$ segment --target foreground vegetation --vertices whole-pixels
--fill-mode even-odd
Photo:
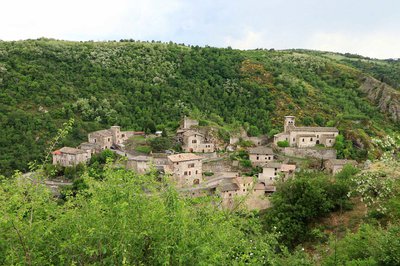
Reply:
[[[54,198],[49,189],[39,181],[47,176],[47,170],[39,167],[34,176],[29,177],[16,174],[11,178],[0,177],[0,265],[26,264],[31,265],[110,265],[244,265],[398,265],[400,261],[400,211],[400,182],[392,176],[380,170],[359,171],[349,165],[335,177],[316,172],[302,172],[292,179],[279,183],[277,191],[271,198],[273,207],[262,213],[257,212],[221,210],[218,206],[219,197],[205,197],[194,200],[182,197],[165,177],[160,177],[154,173],[141,175],[119,168],[118,158],[106,152],[95,159],[89,167],[83,167],[71,188],[62,190],[61,198]],[[366,204],[365,212],[350,224],[344,222],[346,214],[351,212],[355,205]],[[386,169],[399,167],[398,160],[385,160]],[[323,221],[331,218],[336,222],[332,224]]]

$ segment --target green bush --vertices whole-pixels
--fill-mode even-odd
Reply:
[[[286,140],[282,141],[278,141],[277,143],[278,147],[283,147],[281,148],[285,147],[289,147],[289,142]]]

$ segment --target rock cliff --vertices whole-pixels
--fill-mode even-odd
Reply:
[[[367,98],[374,102],[379,108],[383,112],[389,114],[387,115],[397,122],[400,122],[400,92],[396,90],[390,86],[371,77],[363,76],[361,79],[361,85],[359,88],[362,92],[366,94]]]

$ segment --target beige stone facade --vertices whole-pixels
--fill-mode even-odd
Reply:
[[[183,142],[182,149],[186,152],[207,153],[214,152],[215,150],[215,144],[208,140],[203,134],[193,130],[189,130],[183,133]]]
[[[143,174],[149,172],[152,164],[154,165],[154,161],[152,157],[146,156],[137,156],[132,158],[131,159],[130,157],[126,163],[126,167],[127,169],[135,171],[136,173]]]
[[[113,146],[123,144],[124,141],[135,134],[133,131],[120,131],[120,127],[118,126],[113,126],[109,129],[96,131],[88,134],[88,142],[91,143],[97,144],[100,148],[100,150],[110,149]]]
[[[355,160],[336,159],[330,159],[325,162],[325,169],[329,172],[333,174],[337,174],[338,173],[342,170],[344,166],[348,164],[356,167],[357,163]]]
[[[284,132],[274,135],[274,143],[276,146],[279,141],[288,141],[290,147],[295,147],[302,148],[313,147],[319,144],[325,145],[323,146],[328,147],[332,147],[339,132],[337,128],[333,127],[295,127],[295,116],[285,116],[284,127]]]
[[[243,207],[247,209],[264,209],[268,208],[270,204],[268,200],[265,196],[265,184],[256,180],[252,177],[237,177],[233,179],[228,181],[221,184],[218,188],[221,194],[222,206],[229,209],[240,207]]]
[[[185,116],[183,119],[183,121],[181,123],[181,129],[188,130],[186,129],[191,129],[191,128],[199,125],[199,122],[197,120],[191,119]]]
[[[272,185],[274,184],[276,179],[281,175],[283,175],[283,178],[288,178],[294,175],[295,170],[297,165],[279,163],[275,162],[271,162],[266,164],[263,166],[263,172],[259,174],[259,180],[267,185]]]
[[[253,166],[261,166],[268,162],[270,162],[274,160],[274,153],[272,149],[264,146],[259,146],[261,147],[250,148],[249,151],[249,158]]]
[[[168,161],[167,166],[165,169],[166,173],[171,174],[175,179],[178,186],[184,187],[196,185],[200,184],[203,180],[202,179],[202,157],[196,155],[192,153],[182,153],[168,156]]]
[[[80,163],[86,163],[91,157],[91,153],[83,150],[69,147],[64,147],[58,150],[57,150],[52,153],[53,157],[53,164],[56,165],[60,165],[65,167],[74,166]]]

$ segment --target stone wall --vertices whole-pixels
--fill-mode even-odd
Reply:
[[[336,150],[332,149],[328,149],[310,148],[303,148],[287,147],[282,149],[282,151],[285,155],[289,156],[300,157],[308,157],[327,160],[328,159],[336,159]]]

